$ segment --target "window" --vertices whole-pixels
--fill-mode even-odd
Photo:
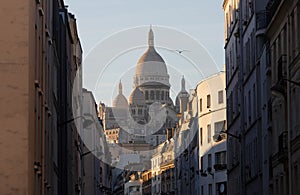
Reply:
[[[150,99],[153,100],[154,100],[154,91],[152,89],[150,92]]]
[[[212,161],[211,154],[208,154],[208,167],[210,167],[211,169],[212,165]]]
[[[207,194],[212,195],[212,184],[209,184],[209,193]]]
[[[138,115],[142,115],[142,109],[138,109]]]
[[[222,90],[218,92],[218,103],[220,104],[224,103],[223,98],[223,90]]]
[[[145,100],[148,100],[149,98],[149,92],[147,91],[145,91]]]
[[[200,164],[201,167],[200,168],[203,172],[203,155],[201,158],[201,166]]]
[[[162,91],[161,94],[161,100],[164,100],[164,91]]]
[[[256,115],[256,111],[257,113],[256,108],[257,104],[256,103],[256,87],[254,83],[253,86],[253,117],[257,116]]]
[[[203,130],[204,129],[200,128],[200,144],[202,147],[203,139]]]
[[[136,111],[135,113],[135,109],[132,109],[132,114],[135,115]]]
[[[156,94],[156,100],[159,100],[160,98],[159,99],[160,93],[157,89]]]
[[[226,127],[226,121],[224,121],[226,120],[217,122],[214,124],[214,128],[215,134],[219,134],[222,132],[220,131],[225,131]]]
[[[211,125],[209,125],[211,124],[207,125],[207,142],[210,143],[211,141]]]
[[[201,113],[202,111],[202,98],[201,98],[199,103],[200,109],[199,107]]]
[[[211,106],[211,96],[209,95],[207,95],[207,108],[210,108]]]
[[[251,90],[249,90],[248,93],[248,118],[249,126],[251,123],[251,112],[252,108],[251,101]]]
[[[215,164],[226,164],[226,151],[221,151],[223,152],[219,152],[215,153]]]

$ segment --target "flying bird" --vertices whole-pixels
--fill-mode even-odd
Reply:
[[[183,52],[189,52],[191,50],[174,50],[180,54]]]

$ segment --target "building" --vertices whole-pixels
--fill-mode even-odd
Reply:
[[[101,122],[98,117],[97,105],[92,92],[85,89],[83,89],[83,98],[82,108],[84,124],[81,132],[80,133],[82,141],[81,155],[82,169],[82,194],[93,194],[98,195],[107,194],[111,194],[111,173],[109,164],[102,158],[109,158],[109,155],[107,155],[108,150],[106,142],[106,138],[104,134],[103,127],[101,126]]]
[[[198,99],[195,90],[191,90],[190,93],[186,92],[185,87],[185,82],[183,77],[182,79],[182,88],[178,95],[176,99],[180,102],[179,106],[177,108],[181,111],[178,115],[179,121],[175,130],[174,142],[175,158],[175,194],[199,194],[199,189],[198,191],[199,183],[199,163],[198,165],[199,158],[198,135]]]
[[[142,178],[143,182],[142,187],[143,188],[142,193],[145,195],[151,195],[152,193],[152,169],[148,169],[148,170],[142,172]]]
[[[146,168],[150,163],[154,149],[167,140],[171,138],[172,134],[170,130],[174,129],[178,120],[177,116],[178,100],[175,105],[170,97],[170,90],[171,86],[169,82],[170,77],[168,73],[167,66],[164,60],[156,50],[154,43],[154,33],[151,26],[148,35],[148,48],[140,58],[137,63],[135,73],[133,77],[133,89],[128,99],[124,96],[122,82],[119,82],[118,93],[114,99],[111,107],[107,106],[103,103],[99,103],[99,116],[103,121],[104,130],[110,146],[109,147],[111,151],[113,164],[116,168],[113,172],[114,193],[120,194],[125,189],[121,186],[130,180],[126,177],[124,182],[122,179],[125,171],[119,171],[125,167],[130,167],[136,170],[139,166],[135,168],[130,165],[143,165],[141,170],[136,171],[148,172]],[[147,184],[147,191],[149,194],[149,188],[153,183],[152,181]],[[167,191],[170,184],[166,184],[165,191]],[[185,96],[186,102],[188,101]]]
[[[271,88],[272,94],[270,103],[271,121],[272,127],[269,131],[269,135],[272,139],[269,149],[270,165],[270,174],[272,178],[270,182],[273,194],[299,194],[300,190],[299,183],[300,173],[299,169],[300,155],[299,143],[300,137],[299,107],[300,87],[300,73],[299,69],[300,65],[299,55],[300,49],[300,40],[299,36],[300,24],[300,2],[296,0],[276,0],[274,1],[268,1],[267,8],[267,16],[268,26],[266,32],[269,41],[266,49],[267,55],[267,67],[271,73]]]
[[[136,177],[136,174],[132,174],[129,181],[125,183],[124,188],[124,195],[140,195],[144,194],[142,192],[142,179],[138,177]]]
[[[175,156],[174,151],[175,153],[174,144],[174,139],[172,138],[169,140],[167,140],[156,148],[151,160],[151,168],[152,172],[151,174],[152,178],[151,185],[151,193],[152,195],[159,194],[175,194],[175,166],[174,159]]]
[[[76,81],[75,88],[81,88],[81,77],[75,77],[76,73],[81,71],[81,58],[82,52],[77,32],[75,16],[69,13],[62,0],[48,1],[14,1],[1,2],[1,22],[3,30],[1,32],[1,67],[0,71],[1,81],[1,104],[0,119],[3,130],[0,140],[1,144],[1,154],[5,154],[0,163],[1,171],[0,182],[0,194],[30,194],[34,195],[47,194],[80,194],[80,187],[77,182],[80,181],[80,175],[79,148],[73,143],[78,143],[79,139],[75,128],[71,102],[73,85]],[[74,110],[74,113],[81,113],[80,108]],[[81,96],[79,90],[77,95]],[[77,102],[81,103],[79,98]]]
[[[241,101],[240,80],[240,75],[242,74],[240,69],[241,57],[240,45],[239,18],[239,7],[240,1],[238,0],[235,1],[231,0],[224,0],[223,4],[224,16],[224,31],[225,47],[226,85],[227,111],[227,132],[238,136],[240,134],[241,120],[241,114],[243,106]],[[232,137],[228,136],[227,143],[228,147],[227,150],[227,161],[228,177],[227,194],[242,194],[241,191],[242,186],[241,177],[241,169],[239,165],[241,160],[240,153],[241,148],[239,140]]]
[[[203,80],[197,85],[196,90],[198,101],[198,106],[199,144],[199,194],[202,195],[217,195],[226,194],[227,182],[227,156],[226,152],[227,148],[226,139],[226,115],[225,82],[225,72],[221,72]]]
[[[225,14],[225,41],[226,75],[227,118],[228,146],[228,194],[248,194],[259,193],[270,194],[270,184],[269,182],[270,178],[269,166],[270,162],[269,149],[269,144],[271,143],[268,113],[270,109],[270,91],[269,76],[270,72],[266,66],[267,61],[266,54],[266,35],[267,19],[266,0],[261,1],[255,0],[250,1],[246,0],[234,1],[224,1],[223,7]]]

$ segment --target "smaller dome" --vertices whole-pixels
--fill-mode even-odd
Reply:
[[[142,91],[137,87],[132,91],[132,92],[129,98],[129,104],[145,105],[145,97]]]
[[[123,94],[118,94],[113,101],[112,107],[120,108],[124,108],[128,107],[128,102],[126,98]]]
[[[122,84],[120,80],[119,87],[119,94],[117,95],[113,101],[112,107],[119,108],[127,108],[128,106],[128,102],[126,98],[122,93]]]

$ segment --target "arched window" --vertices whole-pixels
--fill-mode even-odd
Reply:
[[[149,93],[146,89],[145,94],[145,100],[149,100]]]
[[[138,109],[138,115],[142,115],[142,109]]]
[[[156,100],[159,100],[160,99],[159,95],[160,91],[158,90],[156,90]]]
[[[154,91],[152,89],[150,92],[150,99],[153,100],[154,100]]]
[[[135,113],[135,109],[132,109],[132,114],[135,115],[136,111]]]

